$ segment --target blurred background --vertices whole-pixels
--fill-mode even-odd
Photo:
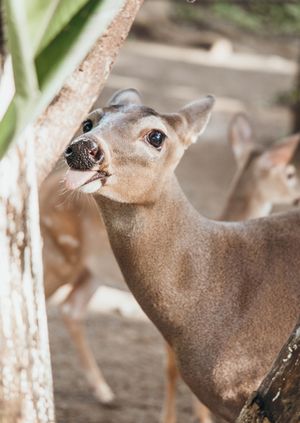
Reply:
[[[228,124],[237,112],[247,113],[255,132],[257,141],[266,145],[300,129],[300,74],[299,70],[300,50],[300,1],[268,1],[260,0],[226,1],[146,0],[121,51],[107,84],[95,106],[103,106],[115,90],[132,87],[139,90],[146,104],[161,112],[175,111],[188,102],[210,93],[216,96],[217,101],[209,126],[199,141],[188,150],[176,173],[187,196],[201,214],[212,218],[217,217],[223,208],[236,167],[233,155],[227,140]],[[78,363],[77,357],[56,305],[67,291],[58,292],[49,305],[49,320],[57,419],[59,423],[151,423],[159,421],[162,407],[164,371],[164,350],[161,336],[143,315],[123,284],[106,241],[102,253],[106,263],[99,278],[101,286],[91,301],[87,323],[87,333],[98,361],[117,398],[110,407],[101,406],[92,395]],[[194,421],[188,389],[181,383],[179,387],[178,404],[179,422],[189,423]]]

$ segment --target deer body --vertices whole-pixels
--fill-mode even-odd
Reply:
[[[296,212],[242,223],[225,223],[211,221],[200,216],[187,200],[179,186],[173,172],[185,150],[206,127],[213,102],[211,96],[190,104],[174,115],[162,115],[142,105],[135,91],[129,90],[115,95],[107,108],[95,111],[90,115],[87,133],[75,139],[65,151],[65,156],[71,169],[66,177],[67,187],[94,194],[101,211],[113,251],[128,285],[138,302],[174,350],[182,376],[197,397],[217,414],[231,421],[237,416],[246,398],[262,379],[294,325],[299,313],[300,288],[298,272],[300,261],[300,239],[296,229],[300,222],[300,213]]]
[[[299,196],[299,185],[296,176],[296,169],[290,162],[300,138],[299,134],[295,134],[268,147],[263,148],[261,143],[256,142],[252,126],[246,115],[237,113],[230,122],[228,133],[228,141],[237,164],[237,170],[233,179],[227,200],[218,220],[223,221],[242,221],[269,215],[274,204],[292,204],[296,202]],[[166,392],[163,413],[163,423],[176,423],[176,382],[179,375],[173,350],[167,345],[167,365]],[[210,412],[203,404],[196,400],[194,404],[194,411],[200,423],[210,423],[214,421]]]
[[[82,195],[72,199],[64,198],[58,190],[63,177],[61,171],[51,175],[44,183],[40,191],[41,229],[44,243],[43,254],[45,273],[45,294],[47,299],[60,287],[65,284],[76,285],[78,276],[85,269],[95,278],[101,278],[102,272],[111,279],[122,278],[120,272],[111,274],[110,270],[112,261],[111,256],[107,254],[109,247],[105,229],[98,208],[92,198],[87,205],[86,200]]]
[[[97,208],[93,200],[87,205],[82,196],[70,199],[63,199],[58,188],[62,178],[61,172],[57,172],[45,181],[40,191],[40,221],[43,240],[44,287],[46,299],[50,298],[58,288],[66,284],[71,284],[71,290],[61,305],[62,312],[66,326],[73,340],[80,358],[82,369],[95,396],[100,402],[105,404],[110,402],[114,399],[114,395],[106,381],[96,361],[85,335],[84,319],[89,301],[97,289],[103,273],[110,278],[122,280],[120,272],[111,274],[111,268],[118,270],[117,266],[113,266],[111,254],[107,254],[109,247],[106,233]]]
[[[262,199],[256,198],[252,195],[249,194],[249,196],[245,195],[243,197],[235,196],[236,192],[234,192],[230,197],[224,210],[218,219],[221,221],[241,221],[267,216],[271,213],[272,207],[272,202],[266,202]]]
[[[199,216],[184,196],[173,176],[157,203],[148,208],[115,203],[103,198],[97,200],[104,218],[112,248],[129,287],[145,312],[162,333],[175,352],[182,377],[201,401],[221,416],[233,422],[247,397],[256,388],[271,364],[293,326],[299,312],[300,288],[299,268],[300,262],[300,253],[291,260],[289,247],[292,241],[294,251],[300,251],[300,239],[294,229],[300,224],[300,213],[294,213],[244,224],[235,223],[227,224],[209,221]],[[161,237],[161,230],[168,236]]]

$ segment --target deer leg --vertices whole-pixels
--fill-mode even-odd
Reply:
[[[176,363],[174,353],[170,346],[166,342],[166,356],[167,360],[166,367],[166,387],[162,418],[162,423],[176,423],[176,384],[179,374]]]
[[[214,420],[212,415],[209,409],[203,404],[199,401],[197,397],[194,396],[193,400],[194,408],[194,412],[197,419],[197,422],[202,423],[214,423]]]
[[[95,396],[101,403],[106,404],[112,402],[114,398],[114,394],[107,383],[96,361],[95,357],[87,340],[83,321],[85,317],[88,303],[93,295],[97,288],[97,284],[93,280],[88,270],[84,269],[73,288],[61,306],[62,313],[64,321],[73,341],[79,355],[82,367],[89,384],[92,388]]]

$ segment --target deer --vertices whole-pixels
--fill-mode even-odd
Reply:
[[[90,114],[87,119],[89,129],[71,142],[64,153],[69,168],[65,180],[66,188],[93,194],[102,216],[112,249],[128,287],[146,314],[161,333],[174,352],[181,376],[198,399],[218,416],[230,422],[237,417],[245,400],[261,381],[293,327],[299,314],[300,286],[298,272],[300,261],[300,239],[295,228],[300,224],[300,213],[296,211],[243,222],[221,222],[208,219],[199,214],[185,196],[175,176],[174,171],[185,151],[202,133],[208,123],[215,99],[210,95],[187,105],[175,113],[161,114],[143,104],[137,92],[131,89],[116,93],[105,107]]]
[[[253,128],[249,120],[245,114],[239,113],[234,116],[229,126],[228,135],[228,140],[234,155],[237,166],[237,170],[232,183],[225,207],[217,220],[236,221],[245,220],[267,216],[271,213],[273,206],[286,204],[297,205],[299,198],[299,182],[297,178],[296,167],[290,162],[299,144],[300,134],[296,133],[265,147],[255,139]]]
[[[115,396],[95,358],[86,336],[84,322],[89,302],[99,286],[99,280],[104,270],[110,279],[121,281],[122,277],[116,265],[115,272],[111,275],[112,261],[111,254],[106,254],[109,249],[107,237],[99,213],[92,200],[86,204],[81,195],[68,198],[62,197],[61,184],[64,171],[59,170],[50,175],[43,184],[39,192],[40,220],[41,232],[43,240],[43,255],[45,296],[48,301],[58,289],[67,284],[71,285],[71,290],[60,305],[62,317],[79,356],[81,367],[89,385],[97,401],[104,405],[114,402]]]
[[[290,162],[299,144],[300,134],[291,135],[267,146],[256,140],[253,128],[246,114],[237,112],[231,120],[229,126],[227,139],[235,160],[237,167],[229,192],[227,200],[217,220],[224,221],[239,221],[262,217],[269,215],[273,207],[280,204],[295,205],[299,200],[299,182],[297,178],[295,166]],[[179,376],[173,350],[166,344],[167,359],[166,390],[162,419],[163,423],[176,423],[176,383]],[[211,423],[215,421],[209,410],[201,403],[197,399],[193,399],[195,415],[201,423]]]
[[[73,288],[61,305],[62,316],[79,355],[84,374],[97,400],[104,404],[114,401],[114,395],[97,363],[85,334],[84,323],[89,302],[101,280],[98,275],[104,272],[112,278],[123,282],[121,274],[117,273],[110,275],[111,257],[107,252],[109,248],[105,230],[98,211],[93,201],[85,205],[85,198],[78,196],[62,200],[62,195],[58,189],[63,178],[64,170],[54,172],[44,183],[40,192],[41,228],[44,241],[43,256],[45,275],[45,288],[46,298],[50,298],[63,284],[70,283]],[[223,214],[223,220],[241,220],[261,216],[270,211],[270,207],[279,203],[291,204],[298,199],[299,193],[296,177],[296,169],[290,162],[299,138],[297,134],[264,148],[255,140],[252,127],[246,115],[236,114],[230,123],[227,137],[238,167]],[[173,352],[166,344],[167,361],[166,372],[166,392],[162,417],[162,423],[174,423],[176,419],[175,392],[178,375]],[[210,413],[200,402],[195,402],[195,413],[201,422],[207,423],[211,421]],[[83,130],[88,129],[88,124],[84,123]],[[243,215],[239,215],[242,203]]]

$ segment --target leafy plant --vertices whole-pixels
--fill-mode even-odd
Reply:
[[[32,121],[44,110],[61,88],[67,77],[83,59],[98,37],[104,32],[111,21],[126,1],[123,0],[64,0],[3,0],[3,7],[8,48],[12,58],[15,87],[15,94],[0,124],[0,158],[2,157],[9,145],[21,132]]]
[[[217,0],[206,0],[196,1],[191,4],[180,0],[176,0],[174,10],[174,15],[175,19],[185,21],[204,28],[209,26],[209,20],[216,18],[221,19],[231,24],[250,32],[255,32],[261,34],[269,34],[296,35],[300,33],[300,5],[298,0],[277,2],[266,0],[247,0],[239,1]]]

